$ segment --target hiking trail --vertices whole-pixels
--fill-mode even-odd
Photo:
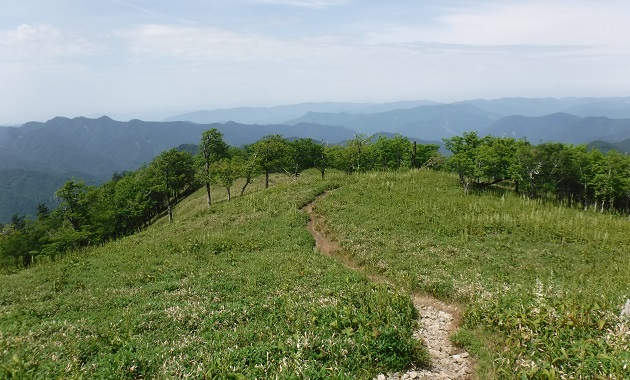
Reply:
[[[467,380],[474,379],[474,364],[469,354],[454,346],[449,337],[457,328],[461,315],[460,310],[454,305],[447,304],[427,295],[411,294],[412,300],[420,315],[420,319],[417,330],[413,333],[415,338],[421,340],[427,348],[430,356],[430,368],[413,368],[403,372],[380,374],[374,378],[378,380],[437,379]],[[340,262],[346,267],[366,274],[372,281],[382,283],[389,283],[386,278],[367,273],[351,259],[343,255],[338,244],[323,232],[325,225],[323,217],[313,211],[313,205],[321,199],[327,196],[330,192],[324,192],[313,201],[302,208],[311,217],[306,227],[315,240],[317,251]]]

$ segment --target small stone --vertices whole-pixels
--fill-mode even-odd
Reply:
[[[411,379],[415,379],[419,377],[417,372],[415,371],[411,371],[409,374],[409,375]]]
[[[469,353],[465,352],[464,352],[460,354],[459,354],[461,358],[467,358],[469,357]]]
[[[379,374],[376,379],[379,380],[386,380],[386,378],[384,374]]]

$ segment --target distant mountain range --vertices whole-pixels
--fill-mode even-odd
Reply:
[[[589,143],[588,146],[589,149],[597,149],[604,153],[606,153],[611,150],[615,150],[621,153],[626,155],[630,154],[630,139],[627,139],[620,142],[615,143],[611,143],[599,140]]]
[[[407,136],[411,136],[425,140],[440,140],[441,138],[454,136],[466,131],[477,130],[483,130],[492,124],[500,116],[480,109],[474,106],[465,104],[452,104],[448,105],[422,106],[409,109],[403,109],[369,114],[329,113],[321,113],[309,112],[300,118],[288,121],[288,124],[307,122],[323,125],[333,125],[346,127],[369,135],[380,132],[400,133]]]
[[[566,113],[581,117],[598,116],[613,118],[630,118],[630,97],[586,98],[571,97],[558,99],[554,98],[506,98],[490,100],[481,99],[469,100],[453,103],[454,104],[467,104],[475,106],[485,111],[502,115],[503,116],[517,115],[528,116],[543,116],[555,113]]]
[[[248,125],[231,122],[223,124],[197,124],[186,122],[148,122],[137,120],[126,122],[116,121],[104,116],[97,119],[90,119],[82,117],[71,119],[57,117],[44,123],[30,122],[18,128],[0,128],[0,151],[3,159],[0,163],[0,169],[26,169],[85,174],[101,179],[109,178],[114,171],[132,170],[149,161],[164,150],[186,143],[198,143],[202,132],[212,128],[218,128],[224,135],[225,141],[231,145],[238,146],[255,142],[267,134],[278,133],[288,137],[308,137],[332,143],[351,138],[355,132],[345,128],[299,123],[295,125]]]
[[[29,122],[20,127],[0,127],[0,224],[8,221],[13,213],[32,215],[38,203],[43,202],[53,206],[53,192],[71,178],[80,178],[91,184],[99,184],[111,178],[114,172],[136,169],[163,151],[184,144],[197,144],[203,131],[217,127],[224,135],[225,142],[233,146],[239,146],[257,141],[266,135],[277,133],[287,137],[308,137],[328,143],[333,143],[354,138],[355,132],[346,128],[334,126],[321,126],[305,123],[293,125],[249,125],[230,122],[222,124],[196,124],[188,122],[148,122],[137,120],[122,122],[104,116],[97,119],[80,117],[72,119],[58,117],[45,122]]]
[[[164,121],[187,121],[200,124],[232,121],[247,124],[285,124],[286,120],[296,119],[309,112],[342,113],[371,113],[382,112],[399,109],[413,108],[424,105],[436,105],[440,103],[424,100],[418,101],[404,101],[380,104],[337,102],[305,103],[290,105],[286,105],[271,107],[244,107],[236,108],[198,111],[174,116],[165,119]]]
[[[236,146],[252,143],[269,134],[280,134],[287,138],[307,137],[333,144],[353,139],[356,134],[399,133],[421,143],[439,143],[442,138],[448,138],[466,131],[476,131],[481,135],[511,136],[517,138],[526,138],[533,143],[552,141],[576,144],[596,142],[593,147],[630,151],[630,98],[582,98],[548,99],[507,98],[494,100],[471,100],[444,105],[428,101],[410,101],[380,104],[334,103],[310,103],[264,108],[243,108],[196,112],[172,117],[162,123],[137,120],[117,121],[105,116],[93,119],[82,117],[71,119],[60,117],[44,122],[30,122],[18,127],[0,127],[0,223],[6,222],[13,213],[32,214],[40,201],[52,205],[54,191],[70,178],[81,178],[94,185],[109,180],[114,172],[136,169],[163,151],[182,144],[197,144],[203,131],[216,127],[222,132],[227,143]]]
[[[425,106],[444,105],[446,104],[425,100],[404,101],[379,104],[338,102],[308,103],[270,107],[247,107],[199,111],[168,117],[163,121],[188,121],[200,124],[233,121],[246,124],[284,124],[288,121],[300,118],[308,112],[321,113],[329,113],[370,114]],[[452,103],[452,105],[471,105],[481,110],[499,117],[514,115],[531,116],[543,116],[555,113],[568,113],[579,117],[598,116],[620,119],[625,118],[630,118],[630,97],[584,98],[517,98],[483,99],[468,100]]]
[[[630,137],[630,119],[612,119],[605,117],[588,117],[584,118],[564,113],[557,113],[540,117],[527,117],[518,115],[502,118],[484,130],[480,131],[482,135],[508,136],[518,138],[524,138],[535,144],[543,142],[559,142],[575,144],[587,144],[596,140],[601,140],[611,142],[617,142]]]

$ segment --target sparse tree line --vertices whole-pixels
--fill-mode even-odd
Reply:
[[[352,173],[373,170],[397,170],[403,168],[430,166],[439,161],[438,145],[418,145],[401,136],[373,138],[360,135],[342,145],[328,146],[310,139],[288,140],[279,135],[267,136],[253,144],[240,148],[231,147],[224,142],[222,134],[214,128],[203,133],[195,155],[191,153],[189,146],[182,150],[172,149],[161,153],[148,164],[134,171],[114,174],[111,180],[97,187],[87,185],[81,180],[69,180],[56,193],[57,207],[51,211],[44,203],[38,206],[35,219],[13,214],[12,220],[4,226],[0,225],[0,267],[27,267],[38,257],[43,256],[52,258],[69,250],[105,242],[134,233],[148,226],[156,217],[165,214],[173,222],[173,208],[183,196],[202,187],[206,189],[208,206],[212,205],[211,188],[216,186],[225,189],[229,201],[235,182],[240,179],[243,184],[239,189],[241,196],[257,175],[264,175],[265,186],[269,187],[269,176],[273,173],[283,173],[297,177],[303,170],[316,168],[323,178],[330,168]]]
[[[148,164],[134,171],[114,174],[111,180],[97,187],[89,186],[79,180],[68,181],[55,193],[59,205],[53,210],[41,203],[33,220],[15,214],[9,223],[0,227],[0,267],[27,267],[38,256],[54,257],[66,251],[104,242],[134,233],[148,226],[156,217],[165,214],[173,221],[173,208],[183,196],[202,187],[206,190],[208,207],[212,206],[211,187],[224,188],[230,201],[235,182],[241,179],[240,195],[244,193],[256,176],[264,175],[265,187],[269,186],[270,173],[283,173],[297,177],[303,170],[316,168],[324,179],[327,169],[337,169],[349,174],[377,170],[396,170],[425,167],[446,169],[457,173],[465,193],[472,188],[482,188],[498,184],[511,186],[518,193],[531,198],[552,198],[569,205],[602,211],[630,212],[630,157],[614,151],[604,154],[599,151],[560,143],[531,144],[524,140],[487,136],[482,138],[473,132],[444,140],[445,147],[453,153],[448,159],[440,155],[437,144],[420,145],[398,134],[390,138],[359,135],[344,144],[328,146],[311,139],[288,140],[279,135],[271,135],[243,148],[229,147],[218,130],[212,129],[203,133],[199,144],[182,150],[172,149],[161,153]]]
[[[613,150],[605,154],[598,150],[588,150],[584,144],[576,146],[559,143],[547,143],[533,145],[524,140],[516,140],[512,138],[487,136],[482,138],[473,132],[444,140],[445,147],[453,153],[446,163],[447,168],[459,175],[460,182],[465,192],[472,188],[486,187],[495,184],[510,184],[517,193],[532,198],[550,198],[571,206],[600,211],[610,211],[630,214],[630,157]]]

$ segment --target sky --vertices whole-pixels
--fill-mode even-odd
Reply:
[[[630,96],[630,2],[626,0],[520,0],[60,0],[0,0],[0,125],[11,125],[33,120],[45,121],[56,116],[72,117],[109,115],[119,119],[141,118],[155,120],[185,112],[244,106],[270,106],[308,102],[333,101],[378,103],[405,100],[428,100],[448,102],[474,98],[599,96]]]

